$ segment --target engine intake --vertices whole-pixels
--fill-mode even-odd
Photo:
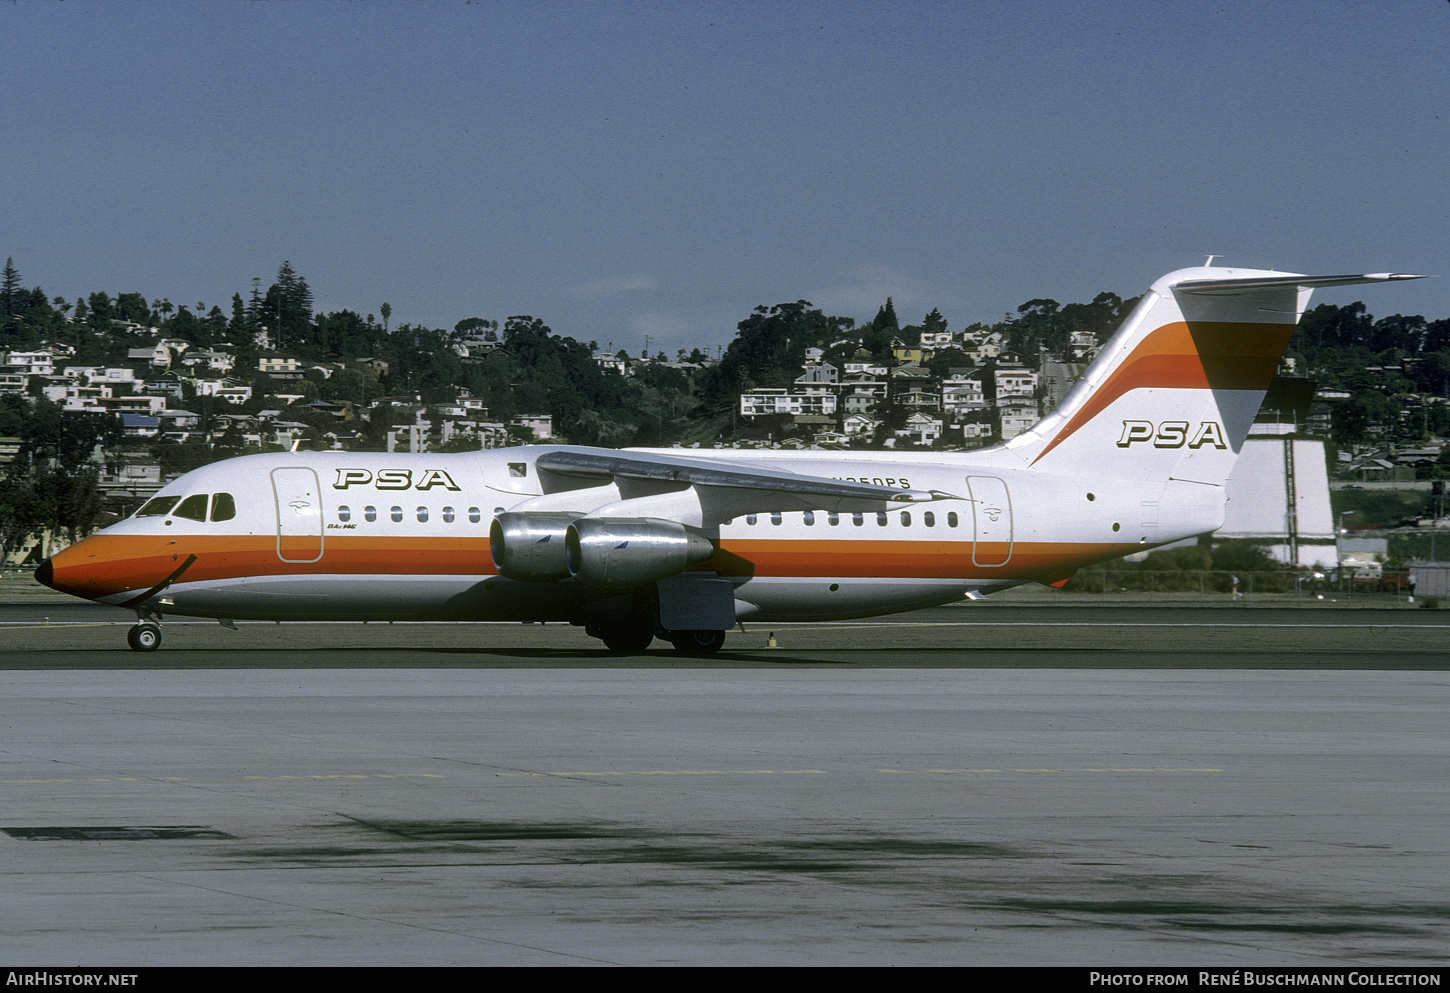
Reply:
[[[490,549],[494,564],[501,576],[521,582],[551,582],[566,578],[571,574],[566,562],[565,535],[570,522],[579,515],[566,513],[524,513],[508,512],[497,515],[490,526]]]
[[[580,518],[567,527],[565,539],[566,561],[569,573],[581,584],[602,589],[625,589],[646,584],[683,572],[688,566],[712,558],[716,547],[708,540],[677,522],[650,518],[606,519]]]

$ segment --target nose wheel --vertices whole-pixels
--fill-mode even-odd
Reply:
[[[131,650],[141,652],[154,652],[159,648],[162,639],[160,627],[153,622],[142,622],[132,627],[128,632],[127,639]]]

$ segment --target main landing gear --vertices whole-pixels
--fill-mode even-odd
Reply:
[[[586,626],[586,634],[601,639],[612,654],[624,656],[634,656],[643,654],[656,636],[656,630],[653,624],[636,623],[610,626],[594,625]],[[659,632],[660,636],[668,640],[679,654],[692,657],[707,657],[716,654],[724,644],[726,632],[721,630]]]
[[[691,657],[707,657],[715,655],[724,644],[727,632],[724,628],[686,629],[684,625],[692,623],[709,624],[730,623],[733,619],[733,602],[713,603],[714,611],[696,605],[691,609],[661,610],[659,595],[653,587],[644,587],[620,596],[590,604],[584,622],[586,635],[601,639],[611,654],[622,656],[638,656],[645,652],[656,637],[669,642],[678,654]],[[722,583],[723,589],[705,590],[719,597],[729,595],[729,583]],[[681,627],[668,629],[662,622],[662,614]]]
[[[724,644],[726,632],[722,630],[698,630],[668,632],[668,637],[677,652],[686,656],[699,657],[707,657],[716,654]]]
[[[612,654],[630,656],[643,654],[653,640],[654,635],[652,627],[638,626],[600,628],[597,635]]]

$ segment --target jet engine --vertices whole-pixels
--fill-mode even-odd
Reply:
[[[569,573],[581,584],[602,589],[626,589],[650,583],[682,572],[691,565],[712,558],[716,547],[708,540],[677,522],[651,518],[606,519],[581,518],[568,525],[565,537],[566,560]]]
[[[530,513],[508,512],[497,515],[490,526],[490,549],[494,564],[501,576],[521,582],[549,582],[567,578],[571,572],[566,564],[565,533],[570,521],[579,515],[567,513]]]

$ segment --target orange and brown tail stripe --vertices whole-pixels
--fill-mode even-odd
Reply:
[[[1035,458],[1034,464],[1119,398],[1135,389],[1160,388],[1225,390],[1267,390],[1294,329],[1294,325],[1220,322],[1178,322],[1163,325],[1144,339]]]

